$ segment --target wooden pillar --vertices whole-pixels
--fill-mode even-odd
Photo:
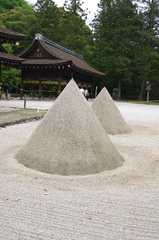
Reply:
[[[0,64],[0,82],[1,84],[2,73],[1,75],[2,70],[1,63]]]
[[[21,75],[21,79],[20,90],[20,99],[23,99],[23,80]]]
[[[72,71],[71,73],[71,80],[73,78],[74,80],[74,76]]]
[[[31,86],[32,99],[34,99],[34,94],[33,89],[34,91],[33,86],[33,82]]]
[[[91,82],[91,88],[90,97],[93,98],[93,87]]]
[[[61,92],[61,80],[59,80],[58,85],[57,96],[59,96]]]
[[[122,78],[122,74],[120,74],[118,82],[118,87],[117,100],[120,100],[121,98],[121,92]]]
[[[57,80],[58,78],[58,83],[57,96],[59,96],[61,92],[61,81],[63,78],[62,70],[59,66],[58,68],[58,75]]]
[[[42,97],[42,83],[40,79],[39,81],[39,99],[43,98]]]
[[[50,100],[51,98],[52,90],[52,86],[50,81],[49,92],[50,90]]]
[[[41,97],[43,100],[43,84],[41,84]]]

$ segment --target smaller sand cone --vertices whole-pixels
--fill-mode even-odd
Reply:
[[[75,82],[71,80],[53,104],[24,146],[19,150],[15,157],[21,163],[30,168],[36,169],[36,170],[53,174],[68,175],[79,175],[92,174],[107,170],[112,170],[122,165],[124,161],[123,157],[120,154],[110,140],[94,112],[85,98],[79,90]]]
[[[93,103],[92,104],[92,108],[97,116],[102,125],[108,134],[113,134],[111,135],[117,134],[121,134],[128,133],[132,132],[128,125],[127,124],[124,119],[114,102],[110,95],[105,87],[104,87],[95,99]]]

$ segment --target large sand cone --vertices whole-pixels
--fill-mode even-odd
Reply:
[[[36,170],[53,174],[68,175],[79,175],[92,174],[107,170],[114,169],[122,165],[124,160],[123,158],[116,149],[110,140],[95,114],[73,80],[71,80],[60,95],[53,104],[50,109],[30,137],[26,143],[15,156],[19,163],[21,163],[30,168],[36,169]]]
[[[91,106],[105,130],[107,133],[108,134],[121,134],[128,133],[132,132],[128,125],[121,114],[110,95],[105,87],[104,87],[95,99]]]

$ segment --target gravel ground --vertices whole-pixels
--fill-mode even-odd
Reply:
[[[133,132],[128,134],[116,135],[108,135],[126,161],[123,166],[111,171],[105,171],[98,174],[82,176],[71,176],[67,177],[56,175],[47,174],[30,169],[18,164],[14,157],[15,154],[28,138],[37,125],[39,121],[10,126],[0,129],[0,181],[1,185],[0,189],[0,239],[5,240],[50,240],[54,239],[69,240],[94,240],[117,239],[146,240],[159,239],[159,130],[159,106],[139,105],[123,103],[117,103],[117,106]],[[41,102],[30,101],[31,108],[45,109],[49,108],[53,102]],[[0,106],[6,107],[18,107],[17,101],[4,101],[0,101]]]

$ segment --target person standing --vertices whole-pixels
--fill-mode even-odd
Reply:
[[[6,91],[7,99],[8,100],[12,99],[11,98],[11,90],[10,86],[8,86]]]
[[[81,93],[85,96],[85,91],[83,87],[80,88]]]
[[[88,100],[89,93],[87,88],[85,88],[84,93],[86,99]]]

